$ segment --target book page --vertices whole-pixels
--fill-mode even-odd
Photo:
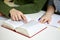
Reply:
[[[3,21],[7,20],[7,18],[0,16],[0,27],[3,23]]]
[[[1,20],[6,20],[8,19],[2,16],[0,16],[0,20],[3,21]]]
[[[60,20],[60,15],[53,14],[52,17],[52,19],[49,25],[56,26],[56,27],[60,27],[60,23],[57,22]]]
[[[15,29],[17,31],[24,34],[25,32],[25,35],[31,36],[35,34],[46,27],[48,27],[44,24],[42,24],[34,20],[32,20],[32,21],[26,24],[20,26]],[[18,28],[22,28],[24,30],[26,31],[20,31],[22,30]]]
[[[10,19],[7,20],[3,22],[6,23],[8,25],[12,26],[14,28],[18,27],[25,24],[23,21],[14,21]],[[28,22],[32,20],[30,17],[26,16]]]

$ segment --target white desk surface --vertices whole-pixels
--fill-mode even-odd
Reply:
[[[48,26],[48,28],[38,34],[31,38],[28,38],[19,34],[12,31],[4,28],[0,26],[0,40],[60,40],[60,30],[54,27]],[[40,13],[34,14],[28,14],[30,17],[34,19],[35,18],[36,18],[44,13],[42,10]],[[0,25],[3,23],[1,22],[7,19],[5,19],[0,17]],[[38,16],[37,17],[37,15],[38,15]]]

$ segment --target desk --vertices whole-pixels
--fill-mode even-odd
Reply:
[[[54,27],[50,26],[47,26],[49,27],[40,33],[31,38],[28,38],[19,34],[12,31],[4,28],[0,26],[0,35],[0,40],[60,40],[60,30]],[[40,18],[41,16],[42,15],[46,12],[42,11],[40,12],[36,14],[37,13],[33,14],[26,14],[29,16],[33,19],[37,19],[36,18],[38,19],[38,15]],[[0,19],[0,25],[2,24],[2,21],[7,20],[3,18],[4,19]]]

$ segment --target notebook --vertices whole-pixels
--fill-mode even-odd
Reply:
[[[26,16],[28,23],[24,23],[23,21],[13,21],[10,19],[7,20],[3,22],[2,27],[12,30],[17,33],[21,34],[26,37],[31,38],[39,33],[47,28],[48,27],[44,24],[41,24],[41,23],[33,19],[32,19],[28,16]]]
[[[52,16],[51,22],[47,25],[50,25],[57,28],[60,28],[60,23],[57,22],[60,20],[60,15],[54,14]]]

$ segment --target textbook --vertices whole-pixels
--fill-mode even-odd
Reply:
[[[13,21],[10,19],[7,20],[3,22],[2,27],[9,29],[17,33],[21,34],[26,37],[30,38],[41,32],[47,28],[48,27],[44,24],[41,24],[41,23],[32,19],[28,16],[26,16],[28,23],[24,23],[23,21]]]

